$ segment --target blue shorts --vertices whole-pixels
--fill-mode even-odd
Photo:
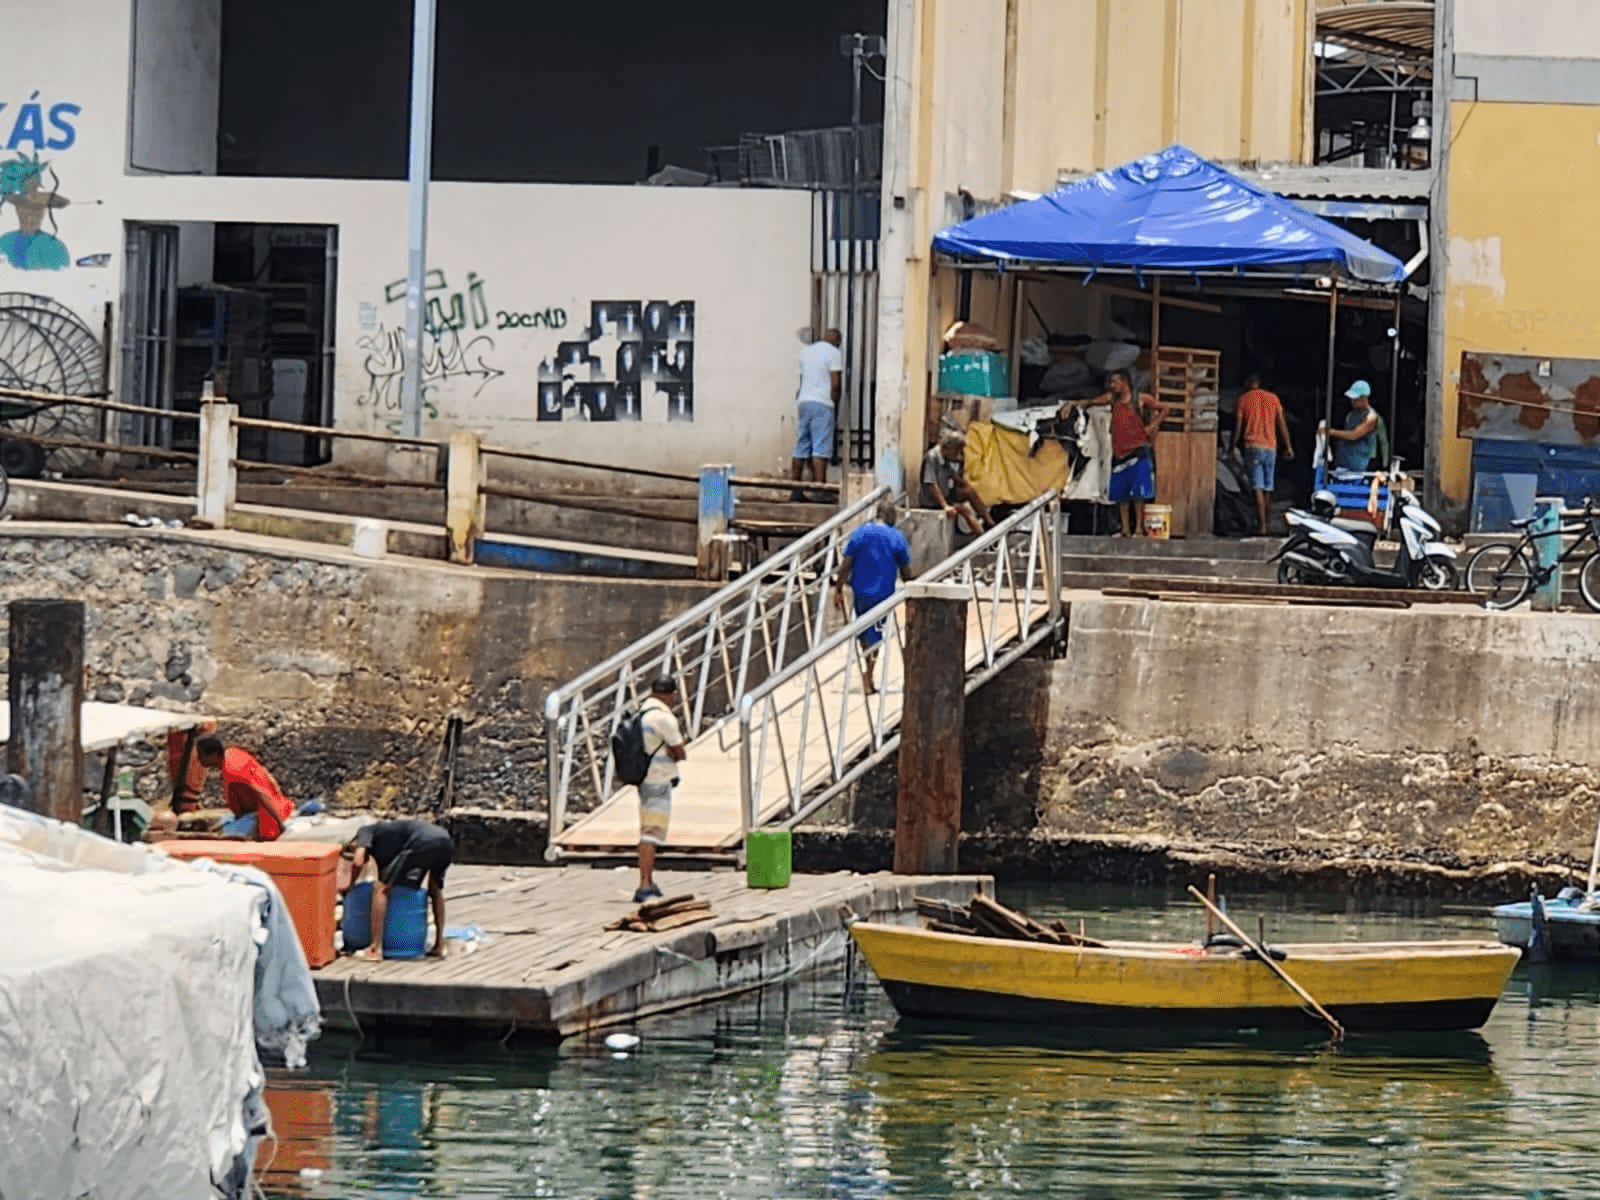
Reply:
[[[221,826],[220,832],[225,835],[252,838],[256,836],[258,825],[258,814],[253,811],[227,821]]]
[[[1153,466],[1150,452],[1147,447],[1134,452],[1133,456],[1120,463],[1114,463],[1108,487],[1108,499],[1112,504],[1151,501],[1155,494]]]
[[[864,595],[852,592],[855,617],[860,617],[888,599],[891,593],[879,596]],[[860,635],[860,643],[868,650],[874,648],[883,642],[882,620],[864,630]]]
[[[1252,488],[1257,491],[1273,492],[1275,486],[1275,472],[1276,450],[1247,446],[1244,449],[1244,461]]]
[[[831,459],[833,448],[834,409],[831,405],[815,401],[801,400],[798,405],[798,432],[793,457],[797,459],[813,458],[822,459]]]

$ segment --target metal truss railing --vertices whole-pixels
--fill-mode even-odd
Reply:
[[[745,693],[811,650],[825,638],[829,584],[849,536],[889,491],[880,487],[657,630],[548,694],[544,708],[548,777],[550,858],[558,856],[557,842],[574,820],[612,794],[615,786],[609,743],[623,712],[643,702],[655,677],[670,675],[678,685],[678,718],[690,742],[732,717]]]
[[[901,590],[881,605],[843,627],[742,696],[739,705],[741,832],[762,824],[793,825],[805,819],[898,748],[900,711],[904,697],[905,592]],[[1060,505],[1051,491],[919,577],[917,583],[961,584],[970,594],[965,659],[968,693],[1047,639],[1058,636],[1062,626]],[[881,632],[874,693],[863,692],[861,636],[876,626]]]

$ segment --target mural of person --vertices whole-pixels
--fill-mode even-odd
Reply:
[[[70,255],[66,246],[54,233],[43,231],[44,218],[54,209],[65,207],[70,202],[53,187],[46,191],[44,185],[44,174],[49,164],[20,155],[16,159],[0,164],[0,202],[16,207],[19,229],[0,236],[0,253],[11,266],[24,270],[61,270],[70,264]],[[52,214],[51,225],[56,225]]]

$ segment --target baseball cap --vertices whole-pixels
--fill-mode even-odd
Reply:
[[[1345,394],[1346,398],[1363,398],[1370,397],[1371,393],[1370,385],[1365,380],[1358,380],[1352,384]]]

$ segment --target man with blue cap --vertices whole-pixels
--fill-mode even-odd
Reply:
[[[1328,437],[1334,441],[1334,464],[1336,468],[1358,472],[1366,472],[1375,452],[1379,417],[1370,404],[1371,388],[1365,380],[1358,380],[1352,384],[1345,394],[1352,404],[1343,429],[1328,429]]]

